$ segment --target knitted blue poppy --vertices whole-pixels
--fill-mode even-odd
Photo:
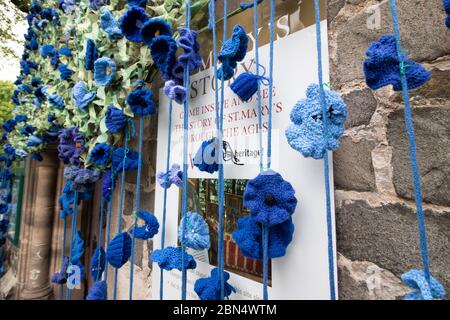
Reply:
[[[96,44],[92,39],[88,38],[86,43],[85,60],[85,69],[93,71],[95,62],[98,58],[98,50]]]
[[[115,40],[122,38],[123,36],[118,24],[112,13],[109,9],[105,8],[103,8],[100,14],[100,25],[103,30],[107,33],[110,39]]]
[[[42,45],[40,48],[40,54],[42,58],[45,58],[53,56],[55,54],[55,50],[53,45],[47,44],[46,45]]]
[[[157,175],[157,180],[161,187],[166,188],[170,188],[171,185],[174,184],[178,187],[181,187],[182,184],[183,172],[181,169],[180,165],[179,165],[175,163],[168,172],[164,173],[165,172],[159,172]]]
[[[41,78],[37,77],[33,77],[31,80],[31,84],[34,88],[35,87],[39,86],[42,82]]]
[[[94,64],[94,78],[97,84],[101,86],[105,86],[109,84],[114,80],[116,72],[116,66],[115,62],[111,59],[106,57],[102,57],[102,58],[97,59]]]
[[[126,101],[129,106],[134,114],[138,116],[145,116],[155,114],[157,110],[155,105],[152,99],[153,97],[153,93],[151,89],[145,88],[138,88],[132,92],[128,95]]]
[[[237,225],[237,230],[232,233],[233,238],[241,250],[244,256],[255,259],[263,259],[262,232],[262,227],[250,214],[239,219]],[[268,258],[275,258],[285,256],[287,247],[291,242],[293,237],[294,227],[291,216],[285,222],[269,227],[268,252]]]
[[[202,66],[202,60],[201,56],[199,52],[200,46],[197,40],[197,33],[191,29],[185,28],[179,28],[179,37],[177,40],[178,46],[183,49],[183,53],[178,57],[178,61],[185,67],[188,66],[190,72],[191,72],[198,68]]]
[[[108,170],[104,172],[102,182],[102,196],[105,200],[106,201],[110,201],[113,189],[113,180],[111,176],[111,172],[112,171]]]
[[[196,281],[194,286],[194,290],[197,294],[201,300],[221,300],[221,284],[219,276],[219,268],[215,268],[211,270],[211,276],[206,278],[200,278]],[[229,280],[230,276],[229,272],[223,271],[224,285],[224,297],[228,298],[231,294],[236,292],[236,289],[227,282]]]
[[[72,77],[73,71],[68,68],[66,64],[63,64],[58,67],[58,71],[60,72],[60,76],[61,80],[67,80]]]
[[[70,49],[68,47],[64,47],[59,50],[59,54],[67,57],[72,57],[72,53]]]
[[[248,38],[246,33],[244,29],[241,25],[237,24],[233,28],[233,33],[231,37],[227,40],[224,43],[221,50],[219,51],[217,56],[219,60],[222,64],[218,71],[218,78],[221,79],[228,80],[233,77],[235,68],[237,67],[237,63],[243,60],[246,54],[248,45]]]
[[[51,278],[51,282],[57,284],[63,284],[67,282],[67,271],[69,264],[69,259],[66,255],[65,257],[64,255],[62,264],[61,269],[60,271],[53,274]]]
[[[122,131],[125,127],[127,123],[127,118],[122,110],[113,106],[109,106],[106,113],[105,123],[107,128],[110,132],[115,133]]]
[[[89,7],[94,10],[98,10],[99,9],[106,4],[106,0],[89,0]]]
[[[107,247],[106,257],[108,261],[113,267],[118,268],[122,267],[128,260],[131,255],[131,250],[132,240],[130,236],[127,232],[121,232],[114,237],[109,243]]]
[[[128,4],[128,5],[132,7],[137,6],[145,8],[146,4],[147,4],[147,0],[127,0]]]
[[[95,249],[93,256],[91,261],[90,268],[91,275],[94,280],[97,280],[101,278],[103,273],[105,269],[106,263],[105,254],[106,256],[104,249],[100,246]]]
[[[152,214],[146,211],[139,211],[135,214],[137,214],[138,218],[144,220],[145,224],[142,226],[137,226],[129,232],[133,235],[133,232],[136,238],[146,240],[152,238],[153,238],[154,235],[158,233],[159,225],[157,218]]]
[[[295,191],[290,183],[284,180],[282,176],[272,170],[268,170],[261,173],[255,178],[247,182],[247,184],[244,195],[244,206],[248,208],[251,214],[257,222],[270,227],[284,222],[289,219],[294,212],[297,204],[297,200],[295,196]]]
[[[151,41],[149,45],[151,50],[151,55],[154,62],[157,68],[159,69],[163,76],[163,78],[168,78],[176,62],[177,42],[170,36],[162,35],[158,36]]]
[[[130,149],[126,149],[125,147],[120,147],[115,149],[112,156],[112,169],[116,177],[119,172],[122,172],[124,166],[126,171],[133,171],[138,169],[138,162],[139,156],[138,152]],[[124,160],[125,157],[125,162]]]
[[[401,278],[405,285],[415,290],[409,293],[404,296],[404,300],[426,300],[443,299],[446,293],[444,288],[440,282],[436,279],[430,275],[430,279],[431,289],[426,278],[424,272],[420,270],[413,269],[403,274],[402,274]]]
[[[183,257],[183,253],[181,248],[177,247],[168,247],[158,250],[154,250],[151,256],[151,261],[158,263],[159,267],[164,270],[169,271],[176,269],[182,272],[183,266],[185,270],[186,269],[195,269],[197,265],[192,255],[191,255],[186,252],[184,254],[184,260]]]
[[[86,84],[84,81],[79,81],[73,86],[72,96],[75,102],[75,106],[81,110],[83,111],[87,111],[87,107],[96,97],[96,92],[94,91],[88,91]]]
[[[59,159],[63,161],[66,164],[71,164],[75,166],[79,166],[80,162],[79,157],[84,151],[84,137],[82,133],[80,133],[77,127],[71,127],[73,128],[66,129],[61,132],[59,136],[58,155]]]
[[[446,24],[447,28],[449,28],[450,30],[450,0],[443,0],[443,3],[445,11],[447,15],[446,20]]]
[[[60,110],[64,109],[65,105],[63,98],[57,94],[51,94],[49,95],[48,96],[48,100],[51,106],[57,109],[61,109]]]
[[[14,119],[9,119],[1,125],[4,131],[9,133],[10,132],[16,128],[14,127],[18,124],[17,123]]]
[[[149,20],[149,17],[143,8],[134,6],[124,13],[124,14],[120,19],[120,28],[123,34],[129,41],[136,42],[142,42],[143,40],[141,33],[141,29],[145,23]]]
[[[218,170],[219,164],[218,166],[219,161],[218,157],[219,153],[218,150],[219,144],[219,140],[215,137],[205,141],[203,141],[193,160],[194,164],[199,170],[204,172],[213,173]]]
[[[165,36],[172,37],[172,31],[170,26],[164,19],[158,18],[152,18],[145,22],[140,31],[141,33],[142,41],[149,46],[154,39],[159,36]]]
[[[298,101],[291,111],[290,117],[293,124],[288,127],[285,132],[288,142],[292,148],[298,151],[305,157],[312,157],[315,159],[321,159],[328,150],[336,150],[339,146],[339,140],[344,131],[344,125],[347,118],[347,107],[345,103],[339,95],[333,91],[325,91],[326,104],[328,108],[327,117],[327,123],[328,137],[326,142],[323,133],[323,125],[322,108],[320,104],[319,93],[319,86],[315,84],[308,86],[305,99]]]
[[[252,96],[256,93],[258,89],[258,85],[260,82],[267,83],[268,79],[262,75],[257,75],[250,72],[244,72],[237,77],[230,86],[230,89],[237,95],[238,95],[241,100],[245,102],[249,101]],[[233,74],[235,69],[232,69]]]
[[[110,145],[104,143],[100,143],[95,145],[90,154],[90,160],[96,165],[103,166],[107,165],[111,156],[112,149]]]
[[[180,224],[178,231],[178,235],[179,241],[187,247],[196,250],[202,250],[210,248],[210,240],[209,229],[208,225],[205,221],[201,215],[195,212],[187,212],[185,216],[181,219]],[[183,229],[184,231],[184,239],[183,236]]]
[[[107,300],[107,286],[106,281],[96,281],[90,289],[89,288],[88,295],[86,296],[86,300]]]
[[[367,85],[374,90],[392,84],[395,91],[402,91],[400,61],[399,61],[395,37],[391,35],[384,35],[377,41],[372,43],[366,52],[367,58],[364,63],[363,67]],[[426,83],[430,78],[430,73],[418,63],[407,59],[407,54],[403,53],[405,61],[404,71],[407,78],[408,89],[414,89],[419,87]]]
[[[173,80],[169,80],[165,82],[164,90],[164,94],[172,100],[176,101],[179,104],[183,104],[185,100],[186,96],[186,90],[183,86],[178,84],[174,81]]]

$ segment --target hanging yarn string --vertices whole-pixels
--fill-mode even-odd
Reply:
[[[424,214],[423,211],[422,194],[420,176],[416,152],[416,144],[409,93],[408,81],[405,69],[405,56],[401,44],[400,28],[399,24],[397,7],[395,0],[389,0],[392,17],[393,26],[400,69],[401,86],[404,103],[404,111],[409,147],[409,151],[411,162],[411,166],[416,207],[420,242],[423,267],[423,271],[416,270],[412,270],[402,276],[402,278],[407,285],[413,288],[418,289],[416,293],[405,296],[405,299],[423,300],[422,299],[428,300],[442,298],[445,296],[445,291],[440,283],[431,276],[429,261],[429,257],[427,245],[427,239]]]
[[[74,240],[75,239],[75,235],[77,232],[76,228],[77,224],[78,204],[78,191],[74,189],[74,199],[73,210],[71,220],[72,218],[71,225],[71,237],[69,253],[70,253],[70,260],[72,260],[73,256],[72,256]],[[66,292],[66,300],[71,300],[71,290],[69,286],[68,285]]]
[[[107,222],[106,231],[107,232],[105,242],[105,249],[111,239],[111,221],[113,202],[113,198],[112,196],[114,192],[115,181],[115,177],[112,169],[109,171],[105,172],[103,179],[102,191],[102,195],[108,202]],[[106,259],[105,264],[104,280],[107,285],[108,273],[108,259]]]

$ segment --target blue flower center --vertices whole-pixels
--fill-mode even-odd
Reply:
[[[266,195],[264,202],[265,204],[269,206],[273,206],[276,205],[277,202],[274,196],[272,195]]]

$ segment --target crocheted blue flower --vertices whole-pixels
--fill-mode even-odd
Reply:
[[[147,0],[127,0],[129,6],[134,7],[132,6],[137,6],[145,8],[146,4],[147,4]]]
[[[237,95],[238,95],[241,100],[245,102],[249,101],[253,95],[257,92],[258,86],[261,82],[265,83],[269,80],[265,76],[261,75],[257,75],[250,72],[245,72],[240,74],[230,86],[230,89]],[[234,69],[231,69],[233,73],[234,75]],[[233,76],[232,74],[230,78]]]
[[[76,7],[76,0],[59,0],[58,3],[58,8],[65,13],[71,14],[71,13],[75,11]]]
[[[106,1],[104,0],[89,0],[89,7],[94,10],[98,10],[99,9],[106,4]]]
[[[109,106],[106,113],[105,123],[107,128],[110,132],[115,133],[122,131],[125,127],[127,123],[127,118],[122,110],[113,106]]]
[[[246,54],[248,45],[248,38],[246,33],[244,29],[241,25],[237,24],[233,28],[233,33],[231,37],[227,40],[224,43],[221,50],[218,53],[218,58],[222,63],[222,64],[218,71],[218,78],[221,79],[228,80],[233,77],[235,68],[237,67],[237,63],[243,60]]]
[[[69,259],[66,255],[65,257],[64,255],[62,264],[61,269],[60,271],[53,274],[51,278],[51,282],[57,284],[65,284],[67,281],[67,271],[69,264]]]
[[[194,290],[197,294],[201,300],[221,300],[221,283],[219,277],[219,268],[215,268],[211,270],[211,277],[197,279],[194,286]],[[236,292],[236,289],[227,282],[229,280],[230,276],[229,272],[223,271],[224,285],[224,297],[228,298],[231,294]]]
[[[157,175],[157,180],[161,187],[165,188],[169,188],[173,184],[177,186],[177,187],[181,187],[182,183],[183,173],[179,164],[173,164],[171,168],[168,172],[159,172]]]
[[[14,119],[10,119],[8,120],[2,124],[2,127],[4,131],[9,133],[10,132],[14,129],[17,123],[16,122]]]
[[[27,143],[27,147],[35,147],[40,145],[44,142],[43,139],[40,138],[36,136],[32,135],[30,136],[29,137]]]
[[[98,50],[96,44],[92,39],[88,38],[86,43],[85,60],[85,69],[93,71],[95,62],[98,58]]]
[[[107,33],[110,39],[115,40],[122,38],[123,36],[118,24],[112,13],[109,9],[105,8],[101,10],[100,19],[100,25],[103,30]]]
[[[255,259],[263,259],[262,232],[262,227],[250,214],[239,219],[237,225],[237,230],[231,235],[241,250],[244,256]],[[268,250],[268,258],[275,258],[285,256],[287,247],[292,240],[294,229],[291,216],[285,222],[269,227]]]
[[[251,214],[257,222],[267,226],[273,226],[284,222],[289,219],[294,212],[297,204],[297,200],[295,196],[295,191],[290,183],[285,181],[281,175],[271,170],[268,170],[261,173],[255,178],[248,181],[244,195],[244,206],[248,208]]]
[[[144,220],[145,224],[142,226],[137,226],[129,231],[132,235],[134,234],[136,238],[146,240],[152,238],[153,238],[154,235],[158,233],[159,225],[157,218],[152,214],[146,211],[139,211],[135,214],[137,214],[138,218]]]
[[[126,101],[130,108],[132,112],[138,116],[145,116],[155,114],[157,110],[155,105],[152,99],[153,97],[153,93],[150,89],[144,88],[139,88],[134,91],[130,93],[127,97]]]
[[[141,29],[141,33],[142,41],[149,46],[154,39],[159,36],[167,36],[172,37],[172,31],[170,26],[164,19],[158,18],[151,18],[143,25]]]
[[[323,134],[323,125],[322,108],[320,104],[319,93],[319,86],[314,84],[308,87],[306,94],[306,99],[298,101],[291,111],[290,117],[293,124],[288,127],[285,132],[288,142],[292,148],[298,151],[305,157],[312,157],[315,159],[321,159],[328,150],[336,150],[339,146],[339,139],[344,131],[344,125],[347,118],[347,106],[339,95],[333,91],[325,91],[326,104],[328,108],[327,117],[327,122],[328,138],[326,143]]]
[[[446,24],[447,28],[449,28],[450,30],[450,0],[443,0],[443,3],[445,11],[447,15],[446,20]]]
[[[41,102],[43,102],[47,99],[46,94],[46,92],[48,88],[47,86],[40,86],[36,88],[34,92],[35,97]]]
[[[109,84],[114,80],[116,72],[116,66],[115,62],[111,59],[106,57],[102,57],[102,58],[97,59],[94,64],[94,78],[97,84],[103,86],[105,86]]]
[[[57,94],[51,94],[49,95],[48,96],[48,100],[51,106],[57,109],[61,109],[60,110],[64,109],[65,105],[63,98]]]
[[[130,236],[127,232],[121,232],[114,237],[109,243],[107,247],[106,257],[108,261],[113,267],[118,268],[122,267],[128,260],[131,255],[131,250],[132,240]]]
[[[0,214],[4,214],[8,212],[9,208],[9,205],[5,203],[0,203]]]
[[[86,300],[107,300],[107,286],[106,281],[96,281],[90,289],[89,288],[88,295],[86,296]]]
[[[79,166],[80,162],[79,157],[84,151],[84,138],[83,134],[79,132],[77,127],[71,127],[73,128],[66,129],[61,132],[59,136],[58,155],[59,159],[63,161],[66,164],[71,164],[75,166]]]
[[[36,131],[36,128],[29,124],[28,124],[24,126],[20,131],[21,134],[27,136],[31,135],[32,134]]]
[[[443,299],[446,293],[444,288],[440,282],[436,279],[430,275],[430,279],[431,289],[427,279],[426,281],[425,273],[421,270],[412,269],[401,276],[401,278],[405,285],[415,290],[409,293],[404,296],[404,300],[426,300]]]
[[[80,265],[80,260],[84,253],[84,241],[81,237],[81,232],[77,231],[72,242],[71,253],[70,264],[75,265]]]
[[[87,84],[83,81],[79,81],[73,86],[72,96],[75,102],[75,106],[80,109],[84,111],[88,111],[86,109],[89,104],[96,98],[96,92],[94,91],[88,91],[86,85]]]
[[[123,34],[129,41],[136,42],[141,42],[143,41],[141,33],[141,29],[145,23],[149,20],[149,17],[143,8],[137,6],[133,6],[121,17],[120,22],[120,28]]]
[[[388,85],[392,84],[395,91],[402,91],[401,78],[401,71],[396,44],[396,40],[394,36],[390,35],[384,35],[377,41],[372,43],[366,52],[367,58],[364,63],[363,67],[367,84],[371,89],[375,90]],[[403,53],[405,61],[404,71],[407,78],[408,89],[414,89],[419,87],[426,83],[430,78],[430,73],[418,63],[407,59],[407,54]]]
[[[22,114],[20,114],[18,115],[13,119],[18,123],[23,122],[28,120],[27,116]]]
[[[55,50],[53,45],[46,44],[48,45],[42,45],[40,49],[40,53],[41,57],[45,58],[53,56],[55,54]]]
[[[32,38],[30,41],[25,43],[25,48],[31,51],[36,51],[38,49],[39,45],[36,39],[37,38]]]
[[[63,64],[58,67],[58,71],[60,72],[60,76],[61,80],[67,80],[72,76],[73,72],[73,71],[68,68],[66,64]]]
[[[72,57],[72,53],[70,49],[68,47],[64,47],[59,50],[59,54],[67,57]]]
[[[111,156],[112,147],[105,143],[101,143],[95,145],[90,154],[90,160],[96,165],[103,166],[107,165]]]
[[[191,29],[185,28],[179,28],[179,37],[177,40],[178,46],[183,49],[183,53],[178,57],[178,60],[184,67],[188,66],[190,72],[191,72],[198,68],[202,66],[202,60],[201,56],[199,52],[200,46],[197,40],[197,33]]]
[[[133,171],[138,169],[138,164],[139,154],[135,151],[128,148],[122,147],[118,147],[120,148],[115,149],[112,156],[112,169],[115,176],[122,172],[124,166],[126,171]],[[125,162],[124,160],[125,157]]]
[[[204,172],[213,173],[218,170],[219,165],[219,161],[218,157],[219,153],[218,149],[219,145],[219,140],[215,137],[205,141],[203,141],[193,160],[194,164],[199,170]]]
[[[100,246],[95,249],[91,262],[90,267],[91,276],[95,281],[101,278],[104,271],[105,270],[106,262],[105,256],[106,254],[103,248]]]
[[[64,170],[64,177],[68,180],[72,181],[72,189],[81,192],[88,192],[92,191],[93,187],[93,183],[99,180],[100,176],[100,171],[96,169],[94,170],[79,168],[74,166],[72,167],[66,167]]]
[[[33,77],[31,80],[31,84],[34,88],[35,87],[39,86],[42,82],[41,78],[37,77]]]
[[[186,269],[195,269],[197,264],[192,255],[191,255],[186,252],[185,251],[183,260],[183,253],[181,248],[177,247],[168,247],[158,250],[154,250],[151,256],[151,261],[158,263],[159,267],[164,270],[169,271],[176,269],[182,272],[183,266],[185,270]]]
[[[113,189],[113,180],[111,176],[111,172],[112,171],[108,170],[104,172],[102,182],[102,196],[105,200],[106,201],[110,201]]]
[[[40,14],[41,18],[46,20],[50,22],[55,26],[59,21],[59,16],[57,12],[51,8],[46,8],[42,10]]]
[[[173,80],[169,80],[165,82],[164,90],[164,94],[172,100],[176,101],[179,104],[183,104],[185,100],[186,96],[186,90],[183,86],[178,84],[174,81]]]
[[[164,79],[165,78],[169,78],[172,70],[176,62],[176,53],[178,48],[175,40],[170,36],[162,35],[158,36],[151,41],[149,45],[151,50],[151,55],[154,62],[156,66],[160,71]]]
[[[51,66],[52,64],[53,70],[56,70],[59,66],[60,61],[59,58],[59,53],[57,52],[51,57],[50,62]]]
[[[178,235],[179,241],[187,247],[196,250],[202,250],[210,248],[210,240],[209,229],[208,225],[205,221],[201,215],[195,212],[187,212],[185,217],[181,218],[180,225],[178,231]],[[183,229],[185,234],[183,239]]]

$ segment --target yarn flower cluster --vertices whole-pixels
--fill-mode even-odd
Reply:
[[[377,41],[372,43],[366,52],[367,58],[363,64],[363,68],[367,84],[371,89],[375,90],[388,85],[392,85],[395,91],[402,91],[401,76],[402,73],[406,74],[408,89],[414,89],[421,86],[430,80],[430,73],[426,69],[416,62],[407,59],[407,54],[402,52],[405,61],[405,65],[400,65],[400,62],[398,53],[396,40],[393,35],[384,35]]]
[[[59,159],[63,161],[66,164],[70,164],[78,167],[80,164],[80,156],[84,151],[84,138],[83,134],[79,132],[78,128],[74,127],[67,129],[63,130],[59,136],[58,155]]]
[[[221,285],[218,268],[211,269],[211,276],[206,278],[201,278],[196,281],[194,286],[194,290],[197,294],[201,300],[221,300]],[[228,283],[230,276],[229,272],[223,271],[224,285],[224,297],[228,298],[231,294],[236,292],[236,289]]]
[[[138,239],[146,240],[152,238],[153,238],[153,236],[157,234],[159,228],[159,224],[157,218],[152,214],[146,211],[138,211],[136,214],[138,218],[143,220],[145,225],[141,226],[137,226],[129,232],[133,235]]]
[[[244,29],[241,25],[237,24],[233,27],[233,32],[231,38],[225,41],[221,49],[218,53],[218,58],[222,64],[218,71],[218,79],[228,80],[232,78],[234,74],[238,62],[242,61],[246,54],[248,46],[248,38],[246,33]]]
[[[327,136],[324,136],[323,117],[322,107],[320,103],[320,89],[319,85],[313,84],[308,87],[306,94],[306,99],[298,101],[291,111],[290,117],[293,124],[288,127],[285,132],[288,142],[291,147],[299,152],[305,157],[312,157],[315,159],[321,159],[328,150],[336,150],[339,146],[339,140],[344,131],[344,125],[347,118],[347,107],[345,103],[339,95],[333,91],[325,91],[325,101],[327,109]]]
[[[155,105],[153,101],[153,93],[151,89],[145,88],[138,88],[129,94],[126,101],[129,106],[134,114],[138,116],[146,116],[150,115],[155,114],[157,110]]]
[[[184,269],[196,269],[196,262],[193,257],[193,256],[185,252],[183,253],[182,249],[178,247],[167,247],[159,250],[154,250],[151,256],[151,261],[158,263],[159,267],[167,271],[170,271],[174,269],[181,271]]]
[[[171,167],[168,172],[159,172],[157,175],[157,180],[160,186],[166,189],[171,187],[172,184],[180,188],[182,184],[183,172],[181,169],[180,165],[179,165],[175,163]]]
[[[132,240],[130,236],[127,232],[121,232],[114,237],[108,244],[107,247],[106,256],[107,260],[112,266],[116,268],[120,268],[127,262],[131,255],[131,250]]]
[[[78,81],[73,88],[73,91],[72,96],[74,100],[75,104],[76,107],[83,111],[87,111],[86,109],[89,104],[96,98],[96,92],[94,91],[88,91],[86,84],[84,81]]]
[[[95,145],[90,154],[90,159],[95,165],[100,166],[105,166],[109,163],[110,157],[111,159],[112,147],[109,145],[104,143],[100,143]]]
[[[101,174],[99,169],[92,170],[80,168],[74,166],[70,167],[66,167],[64,170],[64,177],[68,180],[72,182],[72,189],[81,192],[88,192],[92,191],[94,183],[99,180]]]

